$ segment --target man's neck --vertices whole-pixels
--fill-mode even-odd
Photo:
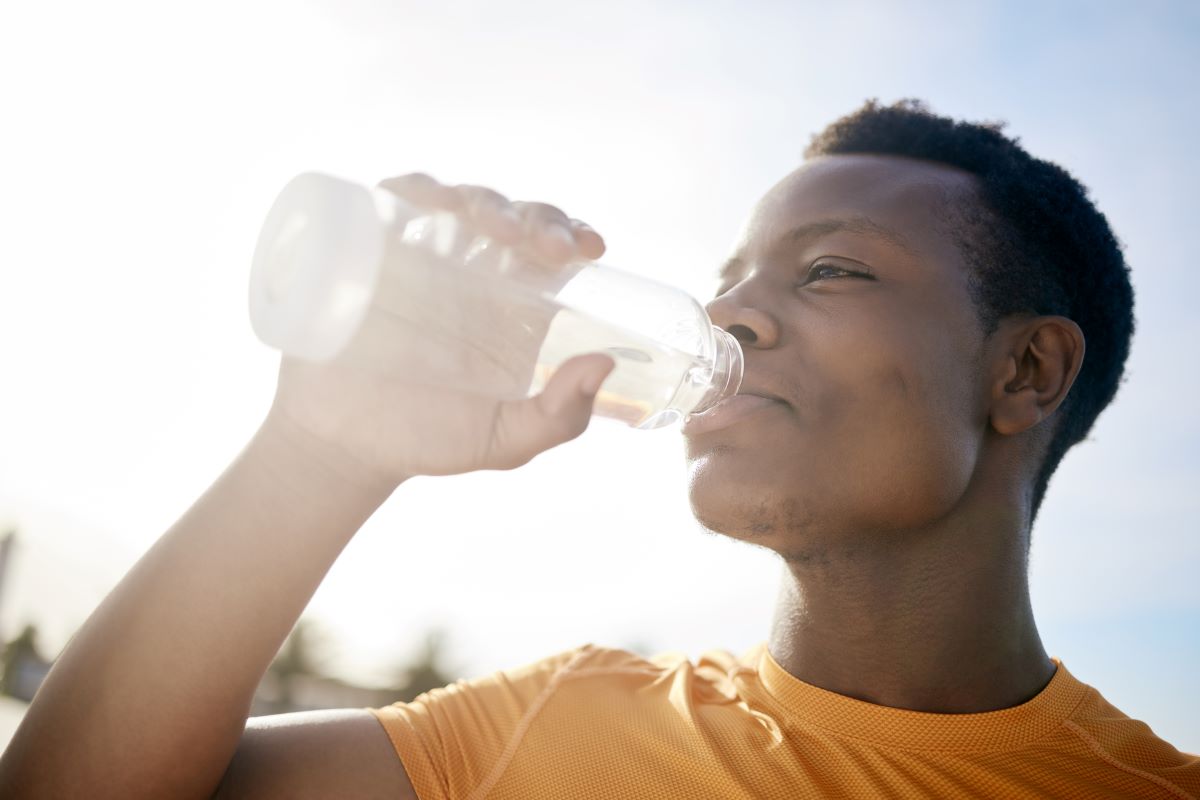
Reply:
[[[1047,684],[1056,669],[1042,647],[1030,606],[1026,573],[1026,538],[1020,521],[993,514],[970,520],[946,521],[929,530],[813,546],[811,551],[787,561],[768,648],[786,672],[812,685],[880,705],[931,712],[968,713],[1007,708],[1029,700]]]

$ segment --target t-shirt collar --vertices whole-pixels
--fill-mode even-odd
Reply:
[[[764,642],[750,650],[742,660],[743,664],[756,668],[763,686],[775,700],[805,724],[815,725],[838,734],[888,747],[945,751],[1005,750],[1020,747],[1059,728],[1091,689],[1070,675],[1058,659],[1053,659],[1056,670],[1048,685],[1029,701],[1010,708],[980,713],[953,714],[921,712],[878,705],[835,693],[801,681],[784,670],[769,652]]]

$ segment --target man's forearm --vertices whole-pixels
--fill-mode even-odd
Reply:
[[[215,788],[240,738],[253,692],[270,661],[340,551],[395,487],[362,480],[352,465],[310,446],[270,418],[229,468],[137,564],[95,612],[57,661],[0,763],[0,794],[7,796],[172,797],[206,796]]]

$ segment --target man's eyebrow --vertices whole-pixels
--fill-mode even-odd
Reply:
[[[837,232],[847,232],[876,238],[913,255],[914,250],[905,237],[896,231],[863,216],[821,220],[804,224],[793,228],[780,237],[778,241],[793,244],[801,244]],[[736,255],[724,263],[717,274],[720,279],[725,280],[742,269],[744,262],[741,257]]]
[[[836,232],[844,231],[879,239],[911,253],[913,249],[905,237],[898,232],[879,223],[865,216],[850,217],[822,220],[802,225],[792,229],[780,239],[800,243]]]

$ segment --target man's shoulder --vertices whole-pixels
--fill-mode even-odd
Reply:
[[[489,676],[482,676],[479,680],[502,675],[509,679],[523,679],[536,676],[546,679],[557,674],[585,675],[595,677],[606,675],[625,675],[655,677],[672,672],[698,673],[707,676],[723,675],[745,668],[752,659],[753,649],[740,657],[727,650],[716,648],[704,651],[693,659],[688,653],[678,650],[659,651],[649,655],[640,654],[627,649],[587,643],[546,657],[527,664],[507,669]]]
[[[1062,727],[1067,736],[1091,756],[1113,768],[1145,779],[1177,793],[1182,797],[1200,797],[1200,755],[1180,751],[1169,742],[1161,738],[1144,722],[1126,714],[1111,703],[1095,688],[1085,684],[1087,691],[1083,699],[1063,723]]]
[[[473,698],[470,702],[488,702],[492,699],[510,709],[532,704],[566,692],[570,694],[582,687],[594,697],[606,687],[614,692],[638,692],[640,699],[650,699],[651,694],[639,691],[649,685],[665,686],[684,681],[693,689],[699,686],[720,684],[727,689],[729,676],[746,668],[748,654],[740,659],[727,650],[715,649],[704,651],[695,660],[682,651],[664,651],[643,655],[624,648],[587,643],[559,651],[530,662],[464,679],[426,692],[404,706],[443,705]]]
[[[722,682],[731,674],[745,668],[745,656],[740,659],[728,650],[718,649],[706,650],[694,658],[684,651],[672,650],[645,655],[626,649],[589,643],[548,657],[524,666],[513,668],[479,680],[501,677],[506,681],[531,679],[539,683],[587,681],[592,683],[605,682],[629,686],[685,680],[691,683]]]

